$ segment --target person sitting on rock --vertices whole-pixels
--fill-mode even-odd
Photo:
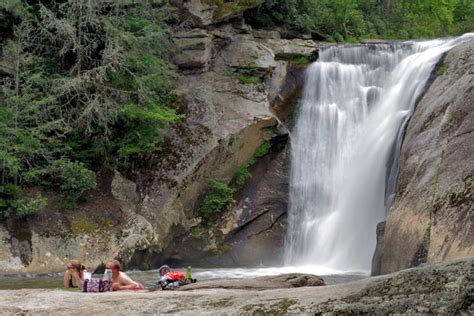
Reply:
[[[86,271],[85,267],[83,266],[79,260],[70,260],[67,265],[67,269],[64,275],[64,287],[67,288],[75,288],[82,287],[82,286],[84,279],[84,274]]]
[[[119,261],[114,260],[106,264],[106,269],[110,269],[112,272],[111,280],[112,282],[112,291],[125,290],[140,290],[145,288],[141,283],[134,281],[125,273],[121,271],[121,265]]]

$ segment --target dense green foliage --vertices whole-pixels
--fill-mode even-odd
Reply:
[[[236,191],[241,189],[246,180],[251,177],[250,168],[255,164],[257,160],[265,156],[269,151],[271,147],[271,142],[265,142],[258,147],[254,154],[254,156],[234,171],[233,178],[230,186],[225,183],[215,179],[209,180],[208,187],[208,193],[201,208],[201,213],[207,220],[212,215],[218,213],[224,209],[227,205],[233,201],[233,196]]]
[[[233,201],[233,196],[235,189],[230,188],[227,184],[218,180],[214,179],[210,179],[208,183],[209,191],[207,195],[201,208],[201,212],[203,216],[207,218],[223,209],[223,207]]]
[[[262,81],[262,79],[258,73],[258,71],[257,67],[253,66],[248,66],[250,67],[246,67],[235,69],[231,68],[227,68],[224,70],[224,74],[228,76],[236,79],[240,82],[244,84],[256,84]]]
[[[474,31],[474,2],[469,0],[265,0],[263,4],[258,8],[249,12],[246,17],[257,26],[269,28],[281,26],[299,31],[312,32],[319,34],[328,40],[343,41],[355,41],[361,38],[372,38],[377,37],[398,39],[417,38],[427,38],[439,36],[455,35]]]
[[[44,5],[18,0],[7,0],[0,4],[3,28],[11,28],[14,32],[3,49],[4,61],[0,70],[7,74],[3,87],[5,102],[0,108],[0,217],[23,217],[45,207],[47,201],[40,195],[26,197],[26,188],[36,186],[62,191],[64,205],[72,206],[83,198],[86,192],[96,186],[95,172],[130,168],[131,161],[158,150],[162,131],[179,118],[173,107],[178,100],[172,89],[172,80],[176,75],[173,66],[167,61],[170,53],[164,19],[168,11],[164,1],[89,1],[83,0],[49,1]]]
[[[277,56],[276,60],[283,60],[288,62],[292,64],[301,65],[305,65],[310,63],[315,60],[314,59],[313,57],[301,55],[292,55],[288,56]]]
[[[214,14],[217,19],[228,15],[234,13],[239,13],[242,8],[249,7],[260,4],[264,1],[262,0],[235,0],[231,1],[225,0],[202,0],[202,3],[206,4],[215,5],[218,7]]]
[[[244,184],[247,179],[251,178],[250,168],[256,163],[257,159],[261,158],[267,154],[271,147],[270,142],[265,142],[258,147],[253,157],[246,162],[235,170],[233,176],[233,181],[235,189],[240,189]]]

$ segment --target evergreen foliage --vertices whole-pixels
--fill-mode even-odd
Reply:
[[[259,8],[249,11],[246,15],[248,20],[258,27],[269,28],[280,26],[304,32],[313,32],[322,36],[331,41],[343,41],[356,42],[359,38],[379,37],[393,39],[426,38],[460,34],[474,31],[474,2],[466,0],[330,0],[265,0]]]
[[[225,206],[233,201],[233,196],[235,189],[230,188],[227,184],[216,179],[210,179],[208,183],[209,191],[201,208],[201,212],[204,217],[208,218],[214,214],[223,210],[224,206]]]
[[[3,62],[0,66],[2,71],[7,74],[2,88],[6,103],[0,106],[0,214],[4,217],[24,217],[46,207],[46,200],[40,196],[28,199],[23,197],[24,188],[33,185],[62,191],[64,204],[72,206],[85,197],[86,192],[96,186],[95,171],[112,170],[118,167],[129,169],[132,160],[158,150],[162,132],[181,116],[173,109],[178,97],[173,93],[172,81],[176,76],[175,68],[167,61],[171,52],[164,19],[169,11],[165,1],[106,0],[102,1],[72,0],[33,4],[19,0],[8,0],[0,4],[0,15],[6,19],[0,27],[13,29],[13,35],[3,49]]]
[[[233,176],[233,180],[235,188],[238,189],[242,187],[247,179],[251,178],[250,168],[255,164],[257,160],[263,157],[267,154],[271,147],[271,143],[267,141],[259,146],[254,154],[254,156],[242,165],[235,170]]]
[[[267,141],[259,146],[255,152],[254,156],[234,171],[233,178],[230,186],[225,183],[215,179],[210,179],[208,183],[208,193],[202,206],[201,207],[201,214],[207,219],[214,214],[222,211],[228,204],[232,202],[234,193],[242,187],[247,179],[251,178],[250,168],[255,164],[257,160],[265,156],[269,151],[271,147],[271,143]]]

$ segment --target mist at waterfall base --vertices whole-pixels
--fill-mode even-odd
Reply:
[[[345,272],[350,271],[369,272],[376,243],[376,224],[385,220],[387,211],[393,200],[398,169],[398,160],[404,128],[436,64],[444,53],[456,45],[473,38],[474,34],[470,33],[454,39],[384,45],[341,48],[332,47],[320,52],[319,60],[308,68],[298,119],[291,140],[291,159],[289,224],[285,248],[285,264],[291,266],[314,266],[313,273],[320,274],[326,270]]]

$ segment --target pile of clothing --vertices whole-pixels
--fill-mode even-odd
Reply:
[[[172,271],[168,265],[164,265],[159,268],[159,281],[152,288],[156,289],[160,287],[163,290],[173,290],[177,289],[181,286],[192,283],[196,283],[196,279],[192,279],[190,274],[187,279],[186,275],[181,272],[176,271]]]

